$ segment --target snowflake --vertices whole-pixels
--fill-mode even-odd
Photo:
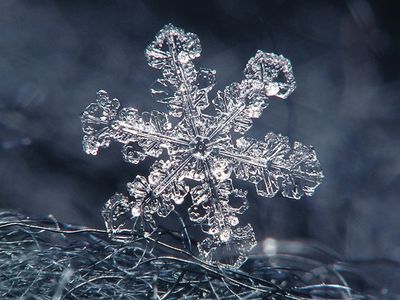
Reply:
[[[102,211],[110,238],[126,242],[137,236],[150,236],[157,228],[155,216],[166,217],[190,194],[192,203],[188,212],[190,220],[199,226],[208,236],[198,244],[199,256],[206,261],[234,268],[239,267],[247,258],[247,254],[257,244],[251,224],[240,226],[238,216],[248,208],[245,191],[233,187],[231,176],[253,183],[258,194],[265,197],[274,197],[280,190],[285,197],[298,199],[304,195],[312,195],[323,177],[314,149],[296,142],[291,149],[287,137],[269,132],[261,142],[247,137],[241,137],[233,141],[232,133],[245,134],[252,125],[252,119],[259,118],[266,107],[270,97],[286,98],[296,89],[290,61],[280,55],[259,51],[249,61],[244,71],[245,78],[241,82],[231,84],[217,94],[211,101],[215,110],[213,116],[204,112],[210,103],[208,95],[215,84],[215,71],[208,69],[196,69],[192,61],[200,56],[201,48],[197,34],[187,33],[171,24],[164,27],[145,51],[150,66],[162,70],[162,78],[157,80],[151,88],[151,93],[156,100],[167,105],[168,111],[173,118],[173,124],[165,113],[157,111],[140,113],[134,108],[121,108],[118,99],[112,99],[101,89],[97,94],[96,102],[88,106],[82,115],[84,136],[83,147],[86,153],[96,155],[99,148],[106,148],[113,139],[123,144],[122,153],[125,161],[136,165],[148,156],[159,157],[165,149],[169,159],[156,161],[151,167],[149,177],[138,176],[126,185],[130,198],[117,192],[107,203]]]

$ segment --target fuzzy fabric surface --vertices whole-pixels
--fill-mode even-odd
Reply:
[[[196,299],[383,299],[396,299],[395,284],[398,266],[388,262],[343,262],[332,251],[310,244],[292,241],[276,241],[264,244],[264,254],[251,256],[240,270],[223,269],[200,261],[186,249],[173,246],[160,241],[162,236],[172,233],[160,231],[158,237],[152,238],[140,239],[124,244],[110,242],[104,230],[87,228],[58,223],[53,217],[33,220],[13,212],[3,211],[0,215],[0,299],[7,299]],[[392,278],[387,283],[385,279]]]

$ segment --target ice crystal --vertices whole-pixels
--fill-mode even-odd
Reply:
[[[233,186],[232,177],[254,183],[259,196],[272,197],[280,190],[285,197],[298,199],[304,195],[312,195],[323,177],[319,162],[312,147],[297,142],[291,147],[286,136],[269,132],[261,142],[246,136],[233,140],[231,133],[245,134],[252,125],[252,119],[259,118],[266,107],[270,97],[286,98],[296,89],[290,61],[281,55],[259,51],[249,61],[244,71],[245,78],[241,82],[231,84],[217,94],[211,101],[216,113],[212,115],[203,112],[210,104],[209,93],[215,84],[215,71],[210,69],[196,69],[192,60],[200,56],[201,48],[198,36],[167,24],[156,36],[145,52],[149,65],[162,71],[162,78],[158,79],[151,88],[151,93],[156,100],[167,105],[168,112],[176,122],[171,122],[167,114],[157,111],[139,113],[135,108],[120,108],[119,100],[110,98],[106,91],[100,90],[97,94],[96,102],[88,106],[82,115],[84,136],[83,147],[88,154],[96,155],[99,148],[108,147],[112,139],[123,144],[122,152],[124,160],[135,165],[149,156],[159,157],[165,149],[169,159],[159,159],[152,166],[148,177],[138,176],[126,185],[130,197],[117,193],[105,204],[103,214],[108,232],[113,239],[124,241],[136,236],[149,236],[158,228],[154,216],[167,217],[190,193],[192,204],[188,212],[191,221],[201,226],[202,231],[208,235],[198,246],[200,257],[205,261],[235,268],[240,266],[247,258],[247,253],[257,244],[251,224],[240,226],[238,216],[247,209],[246,192]]]

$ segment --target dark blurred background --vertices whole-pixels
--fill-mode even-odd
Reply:
[[[198,66],[216,69],[218,81],[216,90],[242,78],[242,71],[247,61],[258,49],[282,54],[291,60],[298,86],[290,98],[284,101],[274,100],[248,134],[258,138],[271,131],[288,135],[290,139],[314,145],[324,170],[325,180],[313,196],[296,201],[277,196],[271,200],[257,197],[252,185],[248,184],[251,206],[242,219],[243,223],[251,221],[261,242],[264,238],[291,239],[309,239],[325,244],[348,258],[363,259],[381,257],[400,260],[400,165],[399,150],[400,106],[399,39],[400,23],[395,2],[359,0],[345,1],[48,1],[18,1],[0,0],[0,208],[18,210],[31,216],[46,216],[51,214],[60,221],[90,226],[103,227],[100,208],[115,191],[126,192],[124,184],[138,174],[147,174],[151,159],[134,168],[122,161],[119,145],[113,145],[94,158],[82,152],[80,113],[94,98],[97,90],[105,89],[125,106],[134,106],[143,111],[166,108],[152,100],[147,88],[160,74],[148,67],[144,55],[144,49],[161,27],[169,22],[199,35],[203,48],[202,56],[197,62]]]

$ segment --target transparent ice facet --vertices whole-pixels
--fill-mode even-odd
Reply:
[[[253,119],[260,117],[272,97],[286,99],[295,90],[295,82],[290,61],[280,55],[259,51],[250,59],[245,68],[243,81],[231,84],[211,98],[209,94],[215,84],[216,72],[210,69],[196,68],[193,61],[201,54],[200,42],[196,34],[188,33],[170,24],[161,29],[154,40],[146,49],[145,54],[150,66],[161,70],[162,78],[157,79],[149,91],[155,100],[166,105],[169,115],[156,111],[139,113],[136,108],[121,108],[118,99],[111,99],[105,91],[98,91],[95,102],[87,107],[81,117],[84,134],[83,147],[86,153],[96,155],[100,148],[108,147],[113,140],[122,144],[123,160],[136,165],[149,156],[158,157],[165,151],[169,159],[157,159],[151,167],[149,176],[138,176],[126,185],[130,197],[117,193],[108,200],[102,212],[111,238],[124,241],[137,237],[151,235],[157,228],[154,216],[166,217],[190,195],[192,203],[188,212],[190,221],[197,224],[208,237],[198,244],[199,256],[206,261],[237,269],[247,258],[247,254],[257,244],[251,224],[241,225],[238,216],[244,213],[248,206],[246,192],[234,187],[232,177],[253,183],[259,196],[272,197],[281,192],[284,197],[299,199],[304,195],[311,196],[324,177],[313,147],[296,142],[292,146],[285,136],[268,132],[262,142],[246,136],[233,140],[231,133],[245,134],[252,126]],[[211,104],[215,114],[208,114],[203,111]]]

